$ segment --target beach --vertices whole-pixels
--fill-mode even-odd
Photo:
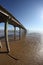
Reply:
[[[4,53],[5,54],[0,54],[0,65],[43,65],[43,36],[41,34],[37,33],[31,33],[27,34],[25,35],[27,36],[21,37],[20,41],[19,38],[15,40],[14,39],[12,36],[10,37],[9,42],[10,52],[8,53],[13,57],[17,59],[17,60],[14,59],[9,56],[7,55],[9,54]],[[3,45],[2,51],[3,49],[6,50],[5,44],[5,40],[2,39],[1,42]],[[16,38],[17,38],[17,37],[16,36]],[[0,49],[0,51],[1,51],[1,50]]]

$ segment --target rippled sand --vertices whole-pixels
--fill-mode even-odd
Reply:
[[[11,49],[9,54],[18,59],[19,60],[15,60],[10,57],[6,54],[0,54],[0,65],[43,65],[43,35],[42,35],[38,33],[31,33],[27,35],[25,36],[27,37],[22,37],[21,41],[20,39],[19,41],[18,39],[14,41],[14,39],[9,40],[10,48]],[[4,45],[4,42],[3,43]]]

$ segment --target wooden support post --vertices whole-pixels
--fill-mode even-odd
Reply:
[[[23,30],[23,38],[24,36],[24,28]]]
[[[5,23],[5,39],[7,51],[8,53],[10,51],[8,39],[8,28],[7,30],[8,23],[8,19]]]
[[[24,38],[26,35],[26,30],[24,30]]]
[[[24,31],[24,36],[25,34],[25,29]]]
[[[2,48],[2,45],[0,40],[0,48]]]
[[[21,28],[19,26],[19,41],[21,38]]]
[[[14,40],[16,40],[16,27],[14,25]]]

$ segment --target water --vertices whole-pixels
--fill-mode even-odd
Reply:
[[[0,31],[0,37],[5,36],[4,33],[4,31]],[[8,31],[8,35],[14,35],[14,31]],[[16,35],[19,35],[19,32],[16,32]]]

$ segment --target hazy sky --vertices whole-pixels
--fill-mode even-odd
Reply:
[[[7,9],[7,10],[13,14],[13,16],[14,16],[25,26],[28,30],[39,31],[43,31],[43,0],[0,0],[0,5],[1,5]],[[10,25],[9,28],[11,28]],[[1,26],[2,28],[2,23]]]

